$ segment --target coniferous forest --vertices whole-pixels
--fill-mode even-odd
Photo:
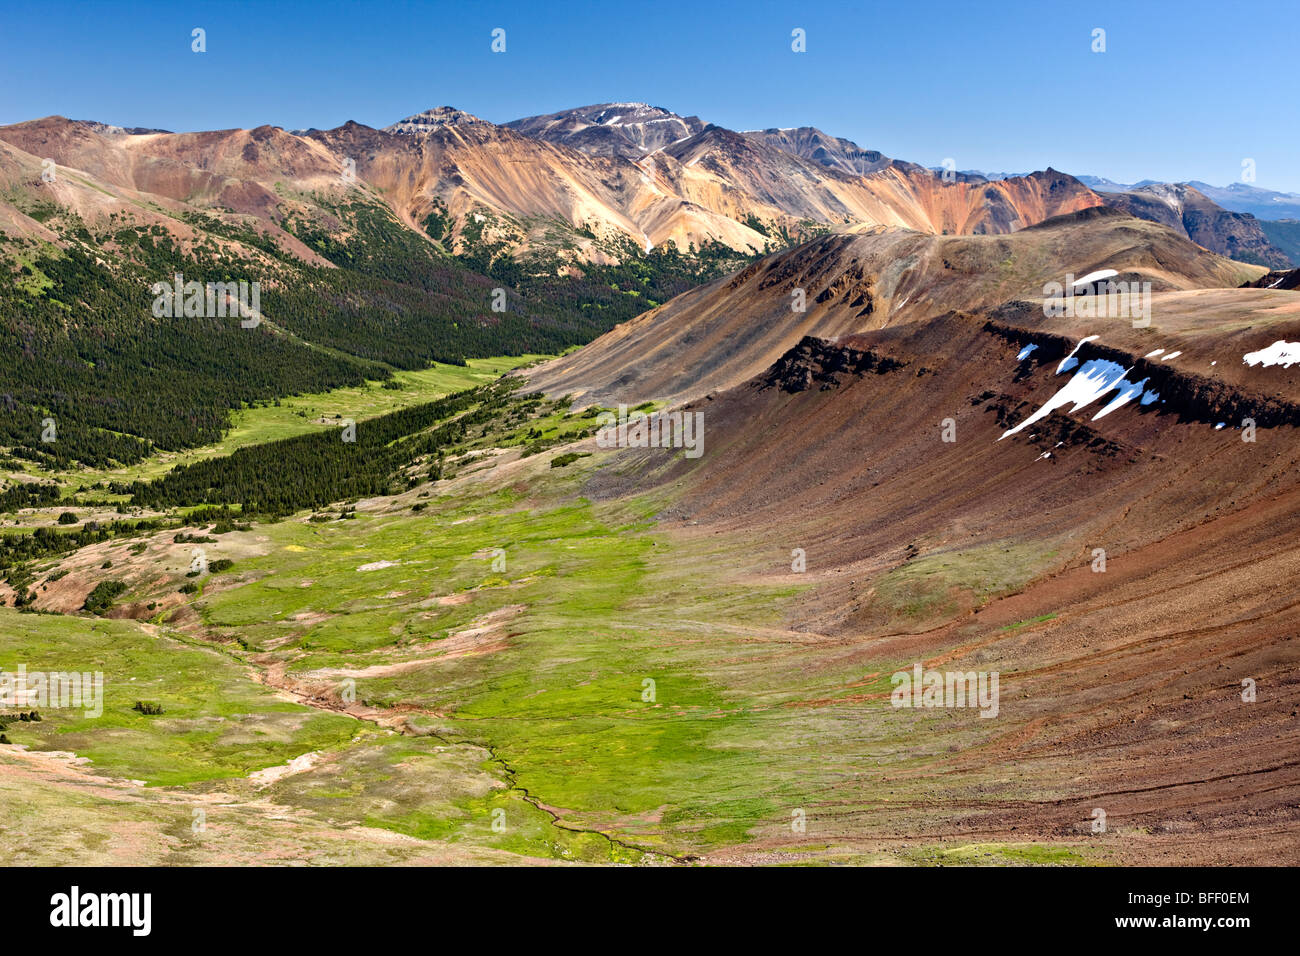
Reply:
[[[462,364],[471,357],[557,352],[582,343],[686,289],[733,269],[746,258],[722,246],[680,253],[670,244],[647,255],[629,241],[618,264],[589,266],[582,275],[562,274],[558,260],[540,255],[522,263],[487,243],[471,242],[452,255],[404,228],[380,205],[360,200],[336,206],[317,200],[347,226],[345,240],[303,217],[285,216],[283,229],[334,265],[310,265],[255,230],[201,213],[187,213],[184,223],[205,238],[184,247],[169,230],[113,217],[93,233],[77,218],[52,207],[41,218],[65,240],[63,247],[0,235],[0,311],[0,442],[14,457],[56,468],[134,463],[156,450],[175,450],[212,442],[229,426],[231,411],[251,403],[389,378],[394,369],[418,369],[435,362]],[[180,273],[187,282],[259,282],[261,323],[249,329],[232,317],[154,315],[151,287]]]

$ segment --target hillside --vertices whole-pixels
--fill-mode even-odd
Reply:
[[[653,490],[669,498],[661,524],[691,542],[743,542],[718,557],[731,580],[799,589],[779,632],[765,634],[762,669],[733,657],[729,677],[799,694],[783,697],[796,737],[812,727],[863,727],[862,736],[817,735],[817,759],[846,772],[817,802],[818,839],[836,846],[888,846],[894,839],[1080,840],[1099,806],[1124,833],[1109,842],[1127,863],[1295,860],[1297,771],[1277,754],[1295,744],[1297,610],[1280,582],[1300,566],[1296,430],[1300,425],[1300,376],[1294,361],[1260,360],[1300,337],[1300,292],[1235,286],[1237,277],[1261,273],[1206,253],[1171,229],[1091,210],[1006,237],[939,238],[892,232],[818,240],[688,295],[531,374],[533,385],[607,405],[663,398],[702,418],[702,456],[671,449],[623,447],[585,488],[602,501]],[[999,718],[889,711],[889,674],[914,662],[961,671],[1001,671]],[[1045,316],[1040,279],[1104,268],[1153,283],[1150,327],[1117,317]],[[731,861],[760,859],[800,843],[772,824]],[[791,315],[787,294],[802,283],[809,289],[809,314]],[[1265,704],[1243,705],[1242,686],[1272,687]]]
[[[564,145],[592,155],[614,157],[636,160],[699,132],[706,126],[697,116],[682,117],[668,110],[643,103],[606,103],[515,120],[503,126],[530,137]]]
[[[811,160],[826,168],[849,174],[868,175],[886,167],[895,162],[877,151],[865,149],[846,139],[833,136],[813,127],[799,127],[787,129],[772,129],[745,131],[743,135],[791,154]]]
[[[1187,184],[1151,184],[1126,192],[1111,192],[1103,194],[1106,204],[1130,214],[1168,225],[1204,247],[1242,261],[1282,269],[1292,263],[1287,254],[1271,242],[1262,225],[1253,215],[1228,211],[1218,206],[1196,188]]]
[[[1272,244],[1283,252],[1293,263],[1300,262],[1300,220],[1291,219],[1274,221],[1260,221],[1261,228]]]
[[[1172,229],[1095,206],[1004,235],[939,235],[883,226],[816,238],[690,290],[521,379],[446,381],[425,401],[374,404],[346,443],[324,411],[357,408],[354,388],[304,399],[307,426],[92,483],[79,468],[25,494],[5,493],[0,594],[0,611],[2,648],[90,657],[115,676],[101,723],[65,711],[10,725],[0,761],[28,799],[59,813],[93,780],[97,825],[152,834],[184,803],[210,798],[233,841],[95,843],[83,827],[68,830],[77,853],[103,862],[237,862],[311,852],[316,863],[374,860],[537,861],[619,864],[1284,862],[1294,859],[1298,776],[1283,754],[1296,744],[1295,603],[1276,585],[1300,568],[1295,531],[1300,370],[1274,343],[1300,338],[1300,292],[1247,286],[1266,271],[1211,254]],[[666,399],[701,417],[699,453],[601,444],[596,406]],[[1128,316],[1048,313],[1047,288],[1113,271],[1116,281],[1151,282],[1151,325],[1136,327]],[[1001,689],[978,709],[892,707],[892,675],[918,667],[999,676]],[[1098,807],[1110,816],[1106,833],[1089,829]],[[1243,681],[1258,682],[1258,702],[1243,703]]]
[[[1061,217],[1006,236],[937,236],[899,229],[873,229],[859,235],[828,236],[762,260],[734,276],[694,290],[619,327],[577,352],[532,371],[529,381],[546,391],[572,394],[581,402],[637,404],[649,400],[679,401],[737,385],[760,373],[807,335],[827,338],[926,321],[945,312],[991,309],[1014,300],[1042,300],[1044,284],[1114,268],[1120,281],[1151,281],[1153,292],[1235,286],[1266,271],[1208,254],[1173,230],[1102,208]],[[806,312],[794,311],[799,289],[803,290]]]
[[[318,139],[269,127],[202,134],[141,132],[52,118],[0,129],[0,335],[13,359],[0,371],[0,387],[11,409],[0,429],[0,445],[36,462],[129,463],[158,448],[171,450],[214,441],[228,425],[230,412],[246,404],[389,378],[394,369],[420,369],[434,362],[461,364],[469,357],[562,352],[701,281],[737,268],[747,260],[723,248],[688,258],[625,249],[622,261],[564,278],[551,269],[526,273],[508,259],[497,269],[491,256],[452,255],[427,232],[415,230],[373,184],[341,177],[342,160]],[[201,294],[191,315],[155,313],[155,285],[172,288],[177,274],[201,292],[208,282],[242,282],[258,291],[258,315],[250,328],[205,308]],[[56,422],[57,441],[42,439],[47,418]]]

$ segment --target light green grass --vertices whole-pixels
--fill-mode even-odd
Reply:
[[[25,728],[20,732],[97,759],[95,765],[147,780],[201,781],[196,765],[209,748],[223,772],[273,765],[310,750],[326,750],[328,761],[272,785],[267,797],[341,824],[364,824],[427,839],[591,862],[638,861],[642,850],[688,857],[762,837],[775,846],[837,847],[960,818],[981,801],[1022,794],[992,773],[954,781],[946,762],[986,740],[993,728],[976,713],[892,709],[888,674],[907,664],[873,653],[871,642],[785,629],[800,587],[759,585],[745,571],[756,545],[743,534],[669,535],[652,518],[673,501],[667,493],[614,501],[590,500],[587,482],[617,456],[599,451],[562,469],[548,468],[549,452],[495,480],[490,473],[366,506],[353,519],[314,523],[299,517],[237,533],[248,552],[191,603],[202,622],[190,631],[227,642],[204,649],[181,643],[139,645],[138,625],[98,622],[126,640],[96,639],[141,656],[112,666],[149,681],[143,699],[160,699],[169,712],[161,719],[114,712],[135,735],[112,723]],[[875,580],[875,604],[892,618],[937,614],[961,603],[979,603],[1021,586],[1051,559],[1051,552],[1001,545],[923,556]],[[177,655],[199,655],[247,679],[241,660],[285,664],[288,675],[327,696],[354,674],[356,698],[425,736],[400,738],[372,728],[357,741],[316,736],[284,717],[262,718],[256,684],[215,700],[205,668]],[[905,863],[1070,863],[1072,850],[1013,845],[1008,849],[925,848]],[[547,404],[541,418],[523,422],[515,411],[484,443],[564,434],[574,422]],[[248,755],[235,746],[264,725],[274,746]],[[807,837],[791,838],[791,811],[807,811]],[[95,630],[93,621],[66,619],[36,627]],[[159,769],[171,747],[182,755],[174,779]],[[506,567],[492,568],[493,549],[505,549]],[[505,810],[505,829],[490,827],[495,810]],[[147,584],[169,594],[181,579]]]
[[[343,418],[360,421],[494,381],[505,372],[547,357],[538,355],[469,359],[465,367],[442,364],[420,370],[395,372],[391,380],[403,387],[399,389],[385,388],[382,382],[368,382],[361,386],[287,397],[233,412],[231,429],[216,443],[175,453],[161,453],[141,462],[125,467],[58,473],[45,472],[33,466],[28,473],[69,482],[70,488],[86,488],[99,482],[147,480],[160,476],[176,466],[231,453],[239,448],[291,437],[338,424]]]
[[[924,865],[1002,866],[1086,866],[1097,865],[1082,848],[1030,843],[979,843],[954,846],[930,846],[908,852],[905,857],[914,863]]]
[[[777,624],[786,589],[768,589],[757,602],[753,590],[711,585],[697,575],[699,555],[677,563],[645,517],[657,506],[646,501],[633,508],[594,505],[580,498],[542,509],[513,487],[470,500],[441,499],[418,514],[359,515],[355,520],[325,524],[286,522],[266,528],[271,552],[240,564],[255,582],[206,596],[196,604],[212,632],[291,659],[290,674],[316,680],[319,671],[434,658],[432,662],[395,674],[357,677],[356,698],[379,707],[411,706],[446,715],[432,722],[440,736],[490,747],[520,787],[549,805],[564,808],[566,821],[581,829],[604,830],[616,825],[638,846],[674,852],[743,840],[750,827],[781,812],[767,791],[749,787],[773,714],[749,712],[733,697],[744,689],[727,687],[733,676],[713,672],[715,651],[743,649],[744,633],[728,632],[727,623]],[[492,621],[492,613],[519,606],[484,643],[486,649],[440,658],[440,646],[459,630]],[[558,501],[580,482],[577,469],[597,467],[585,458],[562,476],[544,475],[546,499]],[[405,832],[441,832],[442,823],[419,815],[390,822]],[[507,568],[499,574],[490,568],[492,548],[505,548]],[[665,840],[654,819],[665,812],[675,839]],[[370,572],[357,569],[381,560],[398,563]],[[655,681],[655,700],[643,700],[647,680]],[[437,598],[467,596],[468,603],[439,604]]]
[[[937,616],[950,616],[964,608],[980,606],[995,598],[1017,590],[1047,567],[1055,554],[1036,544],[995,543],[979,547],[924,555],[911,560],[880,577],[875,584],[875,606],[885,614],[924,619]]]
[[[375,732],[354,720],[287,702],[252,680],[245,669],[216,650],[189,646],[163,636],[152,635],[133,622],[18,613],[10,608],[0,608],[0,669],[15,674],[20,663],[32,671],[103,672],[104,704],[102,716],[88,717],[83,710],[40,708],[43,720],[38,723],[10,721],[6,732],[13,742],[39,749],[71,751],[90,759],[96,771],[164,786],[234,776],[282,763],[305,752],[345,745],[355,735]],[[165,713],[150,718],[132,710],[137,701],[161,703]]]

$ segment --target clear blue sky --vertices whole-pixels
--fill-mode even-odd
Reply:
[[[0,15],[0,124],[54,114],[124,125],[186,130],[272,125],[329,128],[351,119],[378,127],[431,106],[451,104],[496,122],[602,101],[645,101],[736,129],[812,125],[899,158],[934,165],[951,156],[960,168],[1019,172],[1048,166],[1130,182],[1144,178],[1225,185],[1240,178],[1243,158],[1257,161],[1257,185],[1300,192],[1300,73],[1296,72],[1295,3],[1265,0],[1239,5],[1183,0],[1108,2],[891,2],[875,3],[680,2],[390,3],[26,3],[14,1]],[[208,53],[190,52],[193,27],[206,28]],[[506,29],[507,53],[490,52],[490,30]],[[791,29],[807,31],[807,53],[791,53]],[[1107,30],[1107,52],[1090,52],[1095,27]]]

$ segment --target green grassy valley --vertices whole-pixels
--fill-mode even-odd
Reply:
[[[986,857],[1065,864],[1094,860],[1089,850],[1038,859],[1035,846],[971,850],[972,860],[918,846],[869,853],[837,843],[846,822],[861,827],[880,803],[925,806],[924,783],[906,777],[938,756],[911,743],[933,715],[884,710],[862,725],[860,697],[841,698],[846,685],[884,701],[897,660],[854,662],[827,666],[820,640],[785,628],[801,583],[761,581],[733,566],[745,543],[726,536],[695,539],[661,530],[655,517],[673,504],[670,493],[597,501],[583,491],[615,459],[600,451],[551,467],[589,429],[589,416],[525,393],[509,377],[460,390],[454,402],[406,406],[440,410],[413,418],[391,410],[404,393],[381,389],[357,433],[388,418],[391,428],[362,460],[381,463],[395,482],[378,494],[347,497],[333,505],[251,513],[182,527],[156,506],[144,510],[162,524],[16,564],[8,575],[28,592],[22,611],[0,608],[0,669],[99,670],[105,675],[104,717],[46,708],[39,722],[4,719],[9,740],[29,749],[18,765],[41,779],[43,800],[65,806],[57,754],[70,753],[113,794],[98,806],[110,833],[162,815],[181,838],[157,860],[225,862],[282,838],[259,829],[269,810],[287,816],[311,848],[316,826],[413,839],[394,858],[426,842],[469,862],[484,854],[593,863],[688,863],[754,853],[756,859],[910,863],[981,862]],[[252,452],[255,472],[308,494],[292,455],[278,446],[335,429],[294,435],[301,420],[285,407],[247,411],[248,431],[270,441],[209,451],[199,465],[235,462]],[[496,371],[482,363],[475,369],[405,373],[426,397]],[[827,840],[795,854],[779,847],[792,819],[808,817],[827,829]],[[300,398],[296,406],[323,413],[369,394],[354,390]],[[80,596],[92,582],[122,582],[94,617],[80,609]],[[438,476],[429,475],[425,437],[446,433]],[[186,829],[195,808],[222,835],[201,837]],[[978,717],[968,729],[944,727],[947,742],[978,730]],[[178,514],[199,503],[178,492]],[[824,742],[815,752],[798,745],[814,735]],[[374,456],[407,445],[421,453]],[[192,571],[198,549],[207,570]]]

